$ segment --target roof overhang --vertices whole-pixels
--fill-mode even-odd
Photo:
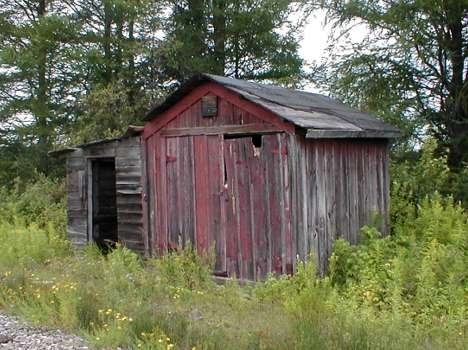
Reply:
[[[401,136],[401,132],[392,131],[372,130],[347,131],[345,130],[332,130],[334,129],[327,130],[307,129],[305,137],[309,139],[325,139],[348,138],[382,138],[387,139],[392,138],[396,138]]]
[[[214,82],[231,91],[271,112],[283,120],[288,122],[305,131],[305,138],[395,138],[402,135],[400,130],[368,114],[354,109],[340,102],[323,95],[288,89],[275,86],[259,84],[241,80],[207,74],[199,74],[194,76],[173,93],[163,102],[155,107],[143,118],[148,121],[153,119],[170,108],[197,87],[207,82]]]
[[[86,143],[80,144],[75,146],[56,150],[48,152],[48,155],[52,156],[57,157],[76,151],[80,149],[87,148],[99,145],[113,142],[118,141],[134,136],[140,135],[143,131],[145,127],[139,126],[134,126],[130,125],[122,136],[118,137],[103,139],[94,140]]]

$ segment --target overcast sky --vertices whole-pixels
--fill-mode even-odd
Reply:
[[[301,42],[301,46],[299,52],[301,56],[309,63],[313,62],[315,60],[319,61],[324,54],[324,50],[325,50],[329,33],[329,28],[324,26],[324,15],[323,11],[317,11],[316,14],[310,17],[307,24],[304,29],[303,38]]]
[[[325,11],[317,10],[310,17],[303,31],[303,37],[300,43],[301,45],[299,51],[301,57],[306,60],[306,63],[320,62],[321,60],[326,54],[327,41],[331,31],[330,25],[325,25]],[[357,42],[363,39],[368,32],[364,25],[354,25],[348,38],[353,42]],[[311,85],[303,87],[305,91],[320,92],[312,86]]]

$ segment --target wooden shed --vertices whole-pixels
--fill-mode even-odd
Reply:
[[[355,244],[362,225],[378,222],[384,232],[388,226],[389,190],[389,139],[399,135],[399,130],[368,115],[321,95],[206,74],[194,77],[147,114],[143,131],[136,130],[122,138],[94,142],[69,151],[67,160],[68,178],[68,234],[73,241],[80,244],[104,239],[119,240],[130,248],[149,256],[160,255],[190,244],[200,252],[215,251],[215,274],[253,280],[262,279],[269,273],[294,273],[297,259],[306,259],[311,252],[317,259],[319,270],[324,272],[335,238],[342,237]]]
[[[94,242],[104,248],[118,241],[135,251],[144,254],[149,251],[143,225],[142,171],[143,165],[140,134],[143,129],[133,127],[122,137],[95,141],[85,144],[55,152],[55,155],[66,154],[67,182],[67,235],[74,246],[81,247],[90,242]]]
[[[305,260],[310,252],[317,257],[319,269],[324,272],[335,239],[341,237],[356,243],[361,227],[378,219],[384,232],[388,225],[389,193],[389,175],[388,171],[389,139],[399,135],[398,129],[325,96],[207,74],[194,77],[147,115],[142,139],[146,162],[147,215],[149,245],[154,253],[161,254],[190,242],[200,251],[214,249],[216,256],[215,274],[257,280],[270,273],[294,273],[297,257]]]

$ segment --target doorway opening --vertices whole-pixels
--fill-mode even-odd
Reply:
[[[91,191],[91,217],[92,239],[104,254],[115,246],[118,240],[117,225],[116,185],[115,158],[101,158],[91,160],[91,172],[92,176]]]

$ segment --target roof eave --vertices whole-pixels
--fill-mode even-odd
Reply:
[[[349,138],[379,138],[388,139],[397,138],[403,135],[399,130],[364,130],[360,131],[352,130],[325,130],[311,129],[307,129],[305,137],[311,139],[326,139]]]

